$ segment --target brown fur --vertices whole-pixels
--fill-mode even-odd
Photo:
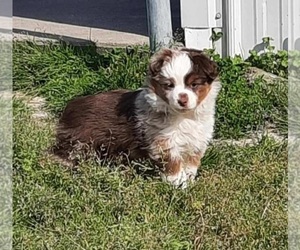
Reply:
[[[181,170],[182,164],[182,163],[179,159],[175,160],[173,159],[169,159],[167,163],[165,165],[164,169],[164,173],[167,175],[174,175],[179,174],[177,173]]]
[[[142,158],[146,155],[144,151],[140,149],[140,142],[136,137],[134,127],[135,123],[134,110],[134,101],[139,91],[131,92],[124,90],[117,90],[84,97],[79,97],[68,103],[59,121],[56,137],[57,142],[54,148],[54,153],[64,158],[68,158],[70,154],[79,143],[88,145],[94,150],[99,153],[107,153],[110,155],[117,155],[121,152],[128,154],[130,158]]]
[[[169,101],[167,97],[166,96],[166,92],[168,88],[167,82],[166,84],[163,84],[163,79],[159,80],[159,81],[152,79],[151,80],[150,87],[156,95],[160,96],[166,103],[169,103]]]
[[[193,63],[193,71],[190,73],[193,74],[198,75],[199,79],[203,80],[203,82],[206,82],[210,84],[214,81],[218,74],[217,64],[205,55],[202,50],[188,49],[185,48],[181,50],[183,51],[187,51]]]
[[[167,98],[166,97],[166,92],[170,87],[170,86],[174,85],[174,79],[168,79],[160,75],[161,70],[164,65],[171,60],[173,53],[172,51],[168,49],[164,49],[152,57],[148,70],[148,74],[150,86],[149,87],[153,90],[155,94],[161,97],[164,101],[168,103],[169,102]]]
[[[159,152],[160,157],[159,161],[157,161],[153,162],[158,165],[163,172],[168,175],[172,175],[177,174],[180,170],[182,163],[179,159],[171,159],[170,151],[169,146],[166,139],[160,139],[156,141],[157,148]]]
[[[173,53],[171,50],[167,49],[163,49],[154,55],[151,59],[151,61],[149,65],[148,72],[151,78],[158,76],[161,71],[161,69],[165,64],[165,63],[170,61],[172,57]]]
[[[181,49],[188,52],[191,59],[194,65],[193,67],[193,71],[185,77],[185,82],[186,86],[190,88],[197,94],[198,98],[198,104],[200,104],[205,98],[209,92],[211,88],[211,84],[215,79],[218,75],[217,64],[213,61],[209,59],[206,55],[204,55],[202,51],[193,49],[185,49],[187,48]]]
[[[197,154],[199,155],[195,155],[191,156],[191,155],[186,158],[186,164],[192,166],[199,167],[201,162],[201,158],[202,158],[201,154]]]

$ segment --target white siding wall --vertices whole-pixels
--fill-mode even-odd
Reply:
[[[289,34],[288,32],[289,40],[289,49],[295,49],[300,50],[300,1],[298,0],[288,0],[289,4],[288,9],[289,16],[288,21],[289,21],[288,26]]]
[[[253,49],[260,50],[263,48],[262,37],[270,37],[275,40],[271,43],[278,49],[287,49],[289,44],[289,49],[300,48],[300,0],[181,0],[181,6],[182,26],[188,34],[186,37],[186,47],[196,47],[203,50],[203,46],[207,47],[211,47],[211,42],[209,39],[210,34],[209,29],[216,27],[222,27],[223,32],[226,34],[223,39],[222,46],[223,55],[230,55],[239,54],[246,58],[249,54],[249,50]],[[222,19],[214,21],[215,17],[218,12],[222,13]]]
[[[277,49],[287,49],[288,25],[287,27],[288,17],[288,13],[287,0],[249,0],[245,1],[241,1],[240,9],[241,17],[241,34],[240,49],[237,49],[235,52],[244,56],[247,56],[250,49],[255,49],[259,51],[263,48],[262,39],[264,37],[270,37],[275,40],[272,42]]]
[[[181,17],[182,27],[184,28],[185,32],[186,47],[199,49],[208,48],[212,48],[212,44],[210,39],[212,27],[222,27],[222,19],[216,18],[216,15],[222,13],[222,0],[181,0]],[[217,45],[219,51],[221,49],[220,42]]]

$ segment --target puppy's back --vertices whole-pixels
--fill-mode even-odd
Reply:
[[[59,121],[56,137],[57,143],[54,152],[55,153],[65,158],[79,145],[90,145],[93,149],[97,151],[101,150],[111,155],[117,154],[121,152],[129,154],[134,158],[142,156],[143,152],[139,150],[140,146],[135,134],[135,107],[134,103],[139,91],[117,90],[93,95],[76,98],[68,103]]]

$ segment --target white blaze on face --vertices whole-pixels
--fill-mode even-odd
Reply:
[[[184,53],[180,53],[182,54],[177,54],[173,55],[171,61],[166,64],[162,69],[162,75],[167,78],[173,78],[175,81],[175,85],[173,89],[171,89],[167,95],[167,97],[171,106],[176,109],[192,109],[196,108],[197,104],[197,95],[190,89],[186,88],[185,84],[184,79],[187,74],[191,72],[193,64],[188,55]],[[178,103],[181,94],[186,94],[188,98],[186,107],[183,107]]]

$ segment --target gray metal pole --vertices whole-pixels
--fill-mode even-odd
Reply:
[[[228,36],[229,32],[233,32],[229,30],[229,26],[228,25],[229,21],[228,14],[229,13],[228,2],[227,0],[222,0],[222,30],[223,34],[222,41],[222,57],[230,56],[229,55],[229,45]]]
[[[146,0],[147,11],[148,27],[148,31],[150,42],[150,48],[152,52],[156,51],[161,47],[170,45],[172,41],[172,32],[171,13],[170,0]]]

